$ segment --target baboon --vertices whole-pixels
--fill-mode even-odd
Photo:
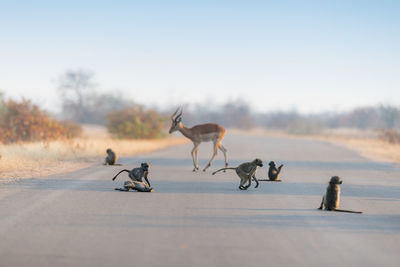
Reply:
[[[117,158],[117,157],[114,151],[111,151],[113,150],[109,148],[106,150],[107,156],[105,159],[105,161],[104,165],[119,165],[121,164],[116,164]]]
[[[216,171],[211,174],[214,175],[221,170],[225,170],[230,169],[235,170],[237,174],[240,178],[241,179],[239,187],[239,189],[244,190],[245,190],[250,187],[252,178],[256,183],[255,189],[260,184],[255,176],[256,171],[258,166],[263,168],[262,160],[258,158],[257,158],[251,162],[246,162],[241,164],[237,167],[233,168],[223,168]],[[245,184],[247,181],[249,185],[245,186]]]
[[[259,181],[268,181],[277,182],[281,182],[281,180],[279,180],[279,176],[282,168],[284,165],[282,164],[277,168],[276,169],[276,165],[274,161],[270,161],[269,164],[270,167],[269,168],[268,175],[269,179],[259,179]]]
[[[131,170],[124,169],[117,173],[112,179],[114,181],[119,174],[123,172],[128,172],[128,174],[131,180],[125,181],[124,183],[124,187],[122,188],[115,188],[115,190],[124,191],[129,191],[129,189],[132,189],[143,192],[152,192],[153,190],[148,179],[149,169],[149,163],[144,162],[146,163],[141,163],[141,167],[138,167]],[[146,182],[143,182],[143,178],[144,178]]]
[[[321,206],[317,209],[323,209],[331,211],[344,212],[357,213],[361,213],[363,212],[346,210],[339,209],[340,199],[340,184],[342,184],[342,179],[338,176],[332,176],[331,178],[325,194],[322,199]]]

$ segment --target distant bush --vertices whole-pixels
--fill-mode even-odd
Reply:
[[[392,129],[382,129],[379,134],[379,138],[384,141],[393,144],[400,144],[400,131],[399,131]]]
[[[153,110],[145,110],[142,106],[137,105],[113,112],[107,114],[106,118],[107,118],[108,123],[107,127],[109,132],[119,138],[135,139],[136,138],[158,138],[162,136],[164,132],[162,132],[165,119],[157,112]]]
[[[52,140],[62,138],[69,138],[74,137],[80,134],[81,130],[79,125],[67,122],[59,122],[58,120],[50,118],[50,116],[36,105],[32,104],[31,101],[23,99],[20,103],[12,100],[4,101],[3,99],[0,104],[0,142],[5,143],[21,142],[44,141]]]

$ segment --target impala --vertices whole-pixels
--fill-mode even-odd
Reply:
[[[179,131],[186,137],[190,139],[193,143],[194,147],[191,152],[194,167],[193,171],[199,170],[198,163],[198,147],[201,142],[212,141],[213,143],[213,154],[209,162],[202,171],[204,171],[209,167],[216,156],[219,148],[223,152],[225,161],[225,167],[229,166],[228,165],[227,156],[227,151],[223,145],[221,144],[221,140],[224,138],[226,131],[223,127],[217,124],[211,123],[203,124],[194,126],[190,128],[185,127],[181,121],[182,119],[183,107],[178,115],[177,115],[179,107],[171,117],[172,123],[169,133],[171,134],[172,132]]]

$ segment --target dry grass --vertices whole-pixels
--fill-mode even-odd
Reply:
[[[168,147],[189,142],[184,138],[177,138],[173,137],[161,139],[149,140],[120,140],[111,138],[103,127],[84,126],[84,133],[82,137],[73,139],[48,142],[30,143],[6,145],[0,145],[0,152],[2,156],[0,160],[0,177],[2,180],[43,176],[71,171],[89,166],[95,163],[102,163],[106,155],[105,150],[110,147],[116,152],[118,156],[125,156],[149,152]]]
[[[230,129],[229,133],[243,134],[257,136],[275,136],[289,138],[315,139],[330,142],[337,145],[341,145],[353,150],[357,151],[360,155],[373,161],[400,163],[400,144],[393,144],[383,141],[378,138],[378,132],[374,131],[365,131],[354,129],[342,129],[344,128],[326,130],[317,135],[293,135],[280,130],[272,130],[261,128],[256,128],[249,131],[245,131],[236,129]]]

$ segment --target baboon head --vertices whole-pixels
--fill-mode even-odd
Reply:
[[[340,177],[338,176],[332,176],[330,181],[329,183],[333,185],[338,184],[342,184],[342,181]]]
[[[171,133],[178,130],[178,126],[182,119],[183,108],[181,108],[181,112],[177,115],[176,115],[179,110],[179,106],[178,108],[175,112],[171,117],[172,123],[169,131],[170,135]]]
[[[263,167],[262,160],[258,158],[257,158],[251,162],[253,162],[253,163],[260,167]]]
[[[109,147],[106,151],[107,154],[110,154],[112,151]]]
[[[150,164],[146,162],[142,163],[141,162],[141,166],[144,171],[148,171]]]
[[[275,167],[276,166],[274,161],[270,161],[269,164],[270,167]]]

